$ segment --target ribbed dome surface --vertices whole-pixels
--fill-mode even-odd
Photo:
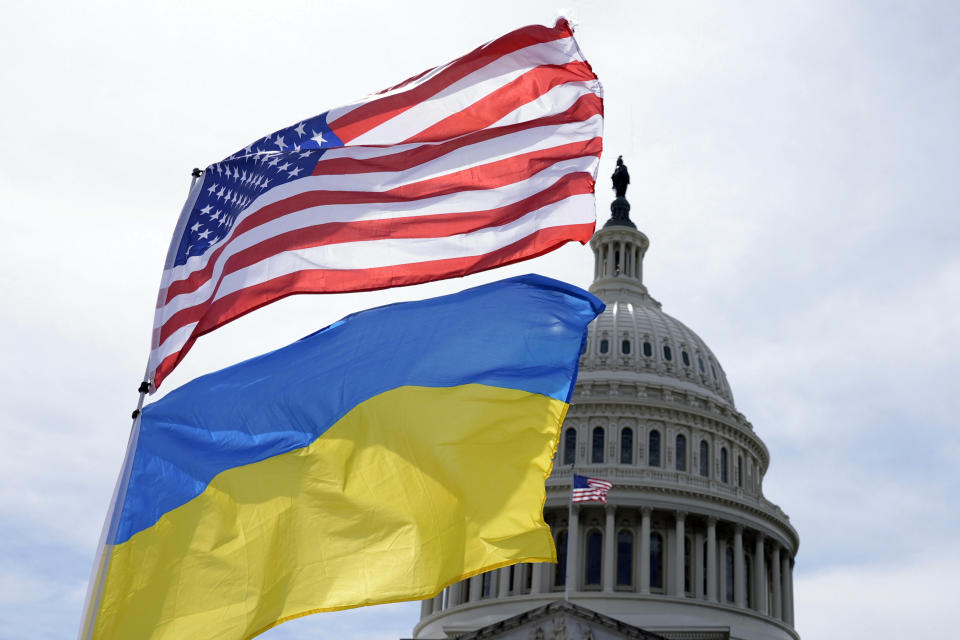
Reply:
[[[672,386],[685,391],[697,391],[734,409],[734,400],[724,372],[714,354],[700,337],[683,323],[662,311],[659,303],[648,295],[634,294],[607,301],[607,309],[590,325],[587,349],[581,359],[581,372],[594,380],[600,372],[630,372],[635,380],[635,371],[645,374],[646,381]],[[601,290],[600,298],[607,298]]]

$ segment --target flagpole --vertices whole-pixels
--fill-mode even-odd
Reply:
[[[140,431],[140,416],[146,396],[151,390],[150,376],[151,370],[149,355],[142,381],[137,390],[139,394],[136,407],[131,416],[133,420],[122,465],[102,529],[85,599],[78,640],[91,640],[96,612],[99,606],[110,558],[106,548],[108,539],[112,540],[116,531],[129,480],[135,450]],[[167,262],[169,267],[171,255],[175,251],[186,225],[187,218],[196,198],[195,188],[204,171],[194,167],[191,174],[191,181],[187,201],[180,217],[173,241],[168,249]],[[154,331],[151,331],[151,353],[154,347],[153,340]]]
[[[574,508],[573,495],[574,485],[575,465],[571,463],[571,491],[569,501],[568,509],[567,547],[564,560],[566,564],[564,568],[565,579],[564,584],[565,588],[564,593],[564,600],[570,602],[570,585],[571,577],[570,564],[569,560],[572,546],[574,543],[571,539],[571,532],[574,514]]]

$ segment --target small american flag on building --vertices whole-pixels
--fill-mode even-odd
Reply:
[[[197,338],[261,306],[292,294],[366,291],[461,276],[539,256],[571,241],[588,242],[595,228],[594,184],[602,145],[603,109],[601,85],[575,42],[570,25],[563,18],[553,27],[531,26],[518,29],[463,56],[360,101],[330,110],[259,139],[227,158],[207,167],[191,192],[176,229],[163,274],[154,324],[148,376],[154,390],[182,359]]]
[[[597,501],[606,503],[606,497],[608,492],[613,486],[611,482],[595,478],[578,475],[573,475],[572,503],[580,502]]]

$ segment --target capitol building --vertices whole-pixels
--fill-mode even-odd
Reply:
[[[630,638],[666,638],[674,640],[795,640],[792,573],[800,539],[784,511],[764,497],[761,483],[770,463],[769,451],[749,421],[736,408],[732,391],[721,364],[706,343],[683,323],[664,312],[643,281],[643,261],[650,242],[630,218],[625,184],[611,206],[612,216],[590,241],[596,262],[590,291],[606,302],[606,310],[590,326],[572,403],[564,424],[552,474],[547,482],[544,515],[556,542],[559,563],[520,564],[495,570],[447,587],[435,598],[421,602],[421,616],[413,631],[413,638],[491,638],[592,640]],[[607,502],[570,503],[573,472],[612,482]]]

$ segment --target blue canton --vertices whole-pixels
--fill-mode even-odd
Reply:
[[[189,257],[202,255],[228,234],[233,227],[238,215],[260,195],[277,186],[309,175],[326,148],[342,146],[342,142],[327,125],[325,113],[261,138],[220,162],[209,166],[204,170],[200,193],[191,211],[177,250],[174,265],[184,265]]]

